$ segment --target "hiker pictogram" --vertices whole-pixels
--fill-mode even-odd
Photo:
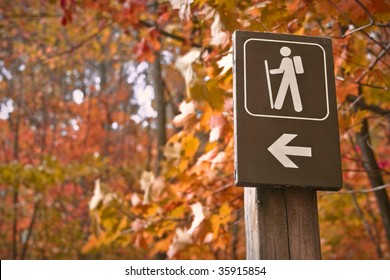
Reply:
[[[300,120],[323,121],[329,116],[329,101],[328,74],[332,66],[327,64],[325,49],[320,44],[307,42],[253,38],[244,41],[243,49],[244,67],[244,107],[247,113],[254,117]]]
[[[291,55],[291,50],[288,46],[284,46],[280,48],[280,53],[283,57],[280,64],[279,68],[275,69],[269,69],[268,62],[267,60],[264,61],[267,78],[268,89],[271,109],[281,110],[283,106],[289,88],[290,88],[294,109],[297,112],[301,112],[303,109],[301,98],[296,75],[299,74],[303,74],[304,72],[301,56],[295,56],[292,58],[288,57]],[[283,74],[279,88],[274,102],[273,97],[270,75],[275,75],[278,74]]]

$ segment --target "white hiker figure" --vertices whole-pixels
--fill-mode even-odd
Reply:
[[[280,53],[283,57],[280,65],[278,69],[273,69],[269,70],[269,74],[283,74],[278,92],[276,96],[275,102],[273,105],[272,98],[271,85],[270,80],[268,74],[268,63],[269,62],[265,61],[267,76],[268,87],[270,92],[271,104],[271,108],[279,110],[282,108],[289,86],[291,92],[294,109],[297,112],[301,112],[303,109],[301,99],[297,82],[296,74],[300,74],[304,73],[301,57],[299,56],[294,56],[292,60],[292,58],[288,57],[291,53],[291,48],[284,46],[280,49]]]

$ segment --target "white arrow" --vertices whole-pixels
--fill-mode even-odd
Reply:
[[[284,167],[289,168],[298,168],[298,166],[292,161],[290,159],[287,155],[294,156],[299,156],[312,157],[312,151],[311,147],[286,146],[287,144],[295,138],[298,134],[289,134],[285,133],[277,139],[268,149],[268,150]]]

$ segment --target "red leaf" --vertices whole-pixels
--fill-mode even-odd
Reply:
[[[60,4],[63,10],[64,9],[65,11],[66,8],[67,0],[61,0],[60,3]]]
[[[64,15],[61,21],[61,23],[64,27],[67,23],[67,20],[65,16]]]
[[[145,61],[145,60],[151,63],[154,61],[155,57],[153,50],[150,48],[146,39],[147,38],[143,38],[140,43],[137,44],[135,48],[135,53],[138,61]]]

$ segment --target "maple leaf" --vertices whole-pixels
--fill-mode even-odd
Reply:
[[[143,201],[139,198],[138,194],[134,193],[131,195],[130,202],[131,200],[131,205],[135,207],[139,205],[141,205],[139,204]]]
[[[169,0],[169,1],[171,4],[173,9],[179,9],[179,15],[180,19],[184,20],[188,20],[190,17],[191,10],[190,5],[191,4],[195,1],[193,0]]]
[[[225,118],[221,115],[215,115],[210,118],[210,126],[211,128],[209,141],[212,142],[216,141],[221,137],[223,137],[223,134],[224,128],[226,124],[227,123]]]
[[[200,143],[199,139],[191,135],[186,135],[188,136],[183,137],[182,142],[182,146],[184,153],[185,156],[189,158],[192,158],[195,154],[197,151],[200,144]]]
[[[89,208],[90,210],[94,210],[99,204],[102,201],[104,197],[102,193],[100,183],[100,179],[97,179],[95,182],[94,194],[89,203]]]
[[[195,203],[190,206],[193,214],[194,216],[194,218],[190,228],[188,231],[188,232],[191,236],[204,219],[203,207],[201,203],[199,202]]]
[[[221,59],[217,61],[218,67],[222,68],[222,70],[220,74],[218,75],[222,76],[223,75],[233,67],[233,56],[232,52],[233,52],[232,48],[230,48],[227,55],[222,56],[222,58]]]
[[[154,51],[158,51],[161,49],[160,34],[157,28],[153,27],[148,30],[148,36],[147,40],[148,44]]]
[[[164,149],[164,156],[168,159],[179,159],[180,157],[180,153],[182,149],[182,147],[181,143],[176,142],[173,144],[168,144]]]
[[[176,231],[175,237],[174,237],[172,242],[168,249],[167,254],[169,258],[173,258],[177,252],[184,248],[186,245],[191,244],[193,243],[192,239],[190,235],[187,230],[181,228],[177,228]]]
[[[150,62],[148,63],[153,63],[155,59],[155,55],[153,49],[149,46],[147,38],[143,38],[135,47],[135,53],[136,57],[139,62],[146,61]]]
[[[189,120],[195,116],[195,105],[192,101],[188,102],[184,101],[180,104],[179,109],[181,113],[182,114],[177,115],[173,120],[173,123],[177,126],[184,126]]]
[[[175,63],[175,67],[180,71],[184,78],[187,86],[187,96],[190,96],[189,91],[188,93],[190,83],[191,83],[194,78],[196,77],[192,67],[192,65],[195,61],[199,59],[201,52],[201,50],[197,48],[193,48],[183,56],[178,56]]]
[[[171,234],[167,237],[155,243],[149,253],[153,256],[154,255],[161,252],[167,252],[172,243],[173,237],[174,239],[174,234]]]
[[[144,196],[143,203],[144,205],[149,204],[150,201],[151,189],[155,180],[155,176],[153,172],[149,171],[143,171],[140,182],[141,188],[144,192]]]
[[[211,26],[211,37],[210,44],[215,46],[219,46],[220,45],[225,46],[227,45],[229,40],[229,36],[227,32],[223,32],[222,29],[222,24],[221,22],[219,13],[216,12],[214,16],[214,20]]]

